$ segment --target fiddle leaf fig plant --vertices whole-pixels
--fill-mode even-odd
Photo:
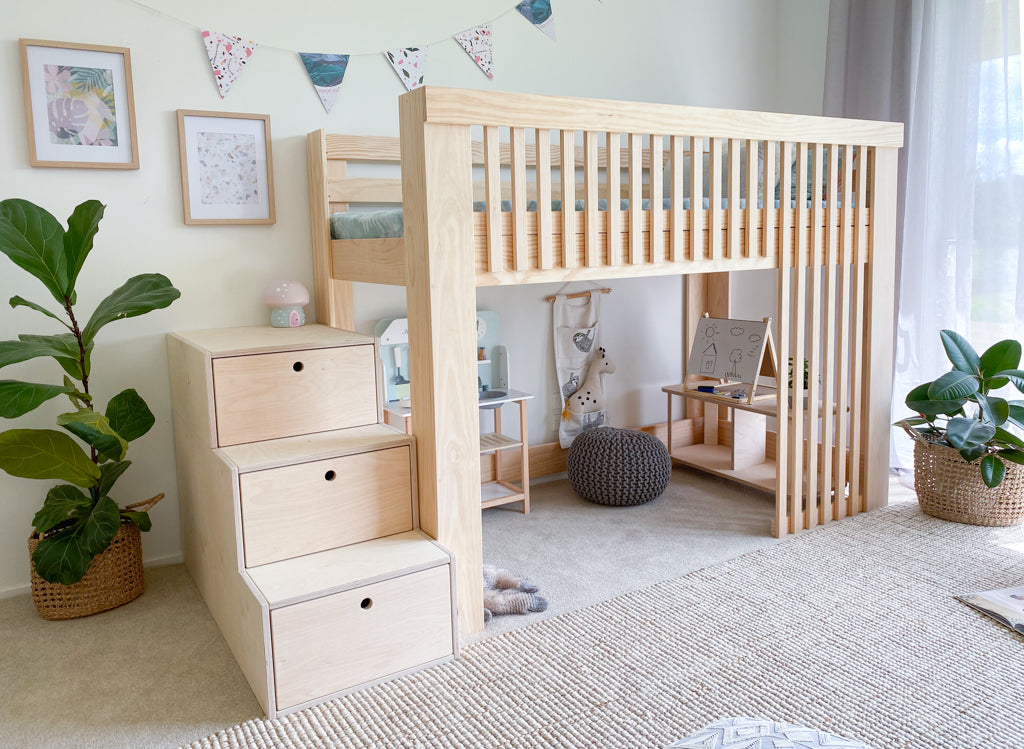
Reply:
[[[953,330],[942,330],[939,336],[953,368],[932,382],[922,384],[909,391],[905,403],[918,416],[897,422],[918,438],[947,445],[958,450],[962,458],[969,463],[977,462],[985,485],[993,489],[1001,483],[1006,474],[1006,461],[1024,465],[1024,440],[1007,429],[1011,426],[1024,430],[1024,400],[1007,400],[991,393],[1012,383],[1019,392],[1024,394],[1024,370],[1019,369],[1022,349],[1020,341],[1009,339],[998,342],[979,356],[971,344]]]
[[[83,578],[94,556],[107,549],[125,517],[147,532],[152,525],[147,512],[120,508],[108,493],[132,462],[125,459],[129,443],[146,434],[156,419],[134,388],[115,395],[101,412],[90,391],[91,359],[96,335],[109,323],[167,307],[181,295],[162,274],[142,274],[131,278],[101,301],[82,326],[76,310],[76,282],[91,250],[105,206],[93,199],[76,206],[65,228],[45,209],[21,199],[0,200],[0,251],[42,284],[57,305],[59,312],[17,295],[8,300],[12,308],[27,307],[62,325],[66,331],[48,335],[20,334],[17,340],[0,341],[0,368],[39,357],[51,357],[64,373],[60,384],[0,379],[0,417],[12,419],[25,415],[55,397],[66,396],[72,409],[56,418],[57,429],[14,428],[0,433],[0,468],[12,476],[62,482],[50,489],[32,522],[40,541],[31,558],[39,575],[47,581],[71,584]]]

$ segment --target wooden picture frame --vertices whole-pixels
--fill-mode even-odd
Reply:
[[[130,54],[129,48],[21,38],[19,42],[30,161],[32,167],[64,167],[118,169],[139,169],[139,161]]]
[[[276,223],[270,121],[269,115],[230,113],[195,110],[177,110],[184,223],[191,225],[272,224]]]

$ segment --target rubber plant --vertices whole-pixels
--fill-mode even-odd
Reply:
[[[941,330],[940,338],[953,368],[934,381],[915,386],[906,397],[905,404],[919,416],[898,421],[916,438],[956,448],[964,460],[970,463],[978,461],[982,478],[987,487],[993,488],[1001,484],[1006,472],[1006,461],[1024,465],[1024,440],[1006,429],[1010,425],[1024,430],[1024,400],[1007,400],[991,393],[1011,383],[1024,395],[1024,372],[1019,368],[1022,349],[1020,341],[1009,339],[996,343],[980,355],[960,334],[950,330]]]
[[[0,380],[0,416],[10,419],[20,417],[57,396],[67,397],[73,409],[56,417],[56,424],[64,430],[20,428],[0,432],[0,467],[12,476],[61,482],[49,490],[32,523],[41,539],[31,558],[39,575],[47,581],[71,584],[83,578],[95,555],[106,549],[118,531],[123,517],[135,522],[143,532],[152,527],[148,513],[121,509],[110,496],[112,486],[132,463],[125,459],[129,443],[147,433],[156,419],[136,390],[127,388],[110,399],[101,413],[90,390],[91,357],[98,332],[112,321],[138,316],[168,306],[181,295],[162,274],[142,274],[131,278],[100,302],[83,327],[76,309],[76,281],[91,250],[105,206],[93,199],[76,206],[65,230],[51,214],[33,203],[18,199],[0,200],[0,250],[18,266],[40,281],[61,310],[57,312],[17,295],[8,300],[12,308],[27,307],[62,325],[67,331],[54,334],[20,334],[18,340],[0,341],[0,368],[39,357],[51,357],[64,372],[61,384]]]

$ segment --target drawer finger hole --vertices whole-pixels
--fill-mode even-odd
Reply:
[[[372,608],[373,604],[373,600],[368,597],[361,600],[360,608],[364,610],[368,610]]]
[[[331,481],[335,480],[336,476],[336,472],[333,470],[328,470],[324,475],[325,480]]]
[[[304,366],[302,362],[300,361],[296,361],[298,362],[293,363],[292,367],[295,372],[300,372],[303,370]]]

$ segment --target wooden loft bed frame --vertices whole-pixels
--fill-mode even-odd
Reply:
[[[686,273],[692,312],[701,289],[728,288],[728,273],[778,268],[777,345],[780,362],[807,360],[812,375],[807,386],[808,417],[796,419],[786,397],[777,398],[775,533],[793,533],[886,504],[893,341],[897,150],[903,143],[903,124],[428,87],[400,96],[400,139],[309,133],[308,142],[317,319],[336,327],[353,328],[352,281],[406,286],[421,526],[457,555],[460,625],[469,633],[482,628],[480,481],[478,412],[475,400],[475,287]],[[328,216],[355,203],[403,203],[404,238],[331,240]],[[401,178],[380,179],[348,177],[348,162],[399,162]],[[835,404],[835,419],[822,419],[820,442],[807,425],[818,423],[819,402]],[[707,159],[709,208],[696,201],[684,208],[683,194],[702,196]],[[795,181],[796,186],[808,183],[815,200],[786,200]],[[552,211],[551,200],[560,198],[566,206],[583,197],[585,210]],[[607,210],[594,210],[600,198],[626,196],[627,210],[610,200]],[[803,382],[793,383],[793,403],[803,402]],[[741,191],[754,196],[760,187],[766,199],[740,202]],[[670,186],[670,208],[663,208],[663,180]],[[486,210],[474,212],[473,198],[485,201]],[[830,501],[814,501],[823,486]],[[710,312],[727,318],[727,305]]]

